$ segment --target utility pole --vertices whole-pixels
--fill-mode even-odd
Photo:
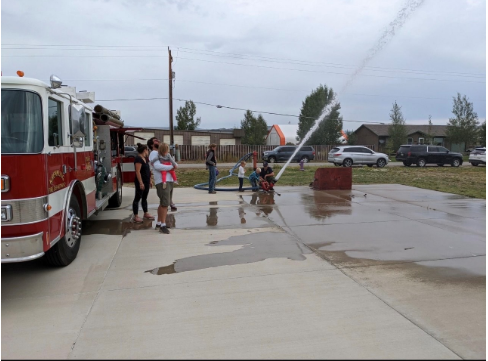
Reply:
[[[170,139],[170,152],[173,156],[174,153],[172,147],[174,147],[173,123],[173,109],[172,88],[172,82],[174,77],[172,69],[172,63],[173,59],[171,55],[171,51],[169,47],[168,46],[169,64],[169,78],[168,76],[169,82],[169,117]]]

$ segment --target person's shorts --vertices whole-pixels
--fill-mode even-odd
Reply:
[[[171,195],[173,188],[173,182],[168,182],[166,183],[166,187],[167,188],[163,189],[163,183],[156,184],[156,188],[157,194],[160,200],[160,206],[165,207],[166,207],[170,206],[171,196]]]

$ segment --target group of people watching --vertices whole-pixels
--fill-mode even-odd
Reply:
[[[133,211],[132,222],[139,223],[144,222],[138,215],[138,209],[140,200],[144,213],[143,218],[151,220],[156,218],[148,213],[147,198],[149,190],[151,186],[151,173],[152,173],[157,193],[160,203],[157,212],[157,220],[156,227],[161,233],[170,234],[166,220],[169,206],[172,212],[178,210],[172,200],[173,196],[173,186],[177,181],[177,177],[174,171],[177,167],[177,164],[169,153],[169,145],[165,143],[160,143],[156,137],[152,137],[145,144],[137,143],[137,150],[138,154],[134,159],[135,171],[135,197],[133,201]]]
[[[174,184],[178,184],[175,170],[178,166],[169,152],[169,145],[165,143],[160,143],[157,137],[151,137],[146,144],[137,143],[137,150],[138,154],[134,159],[135,171],[135,196],[133,202],[133,213],[131,221],[135,223],[142,223],[144,219],[152,220],[156,219],[148,211],[147,197],[151,186],[151,173],[152,173],[156,190],[160,203],[157,212],[157,218],[156,229],[165,234],[169,234],[170,232],[166,223],[166,218],[169,208],[173,211],[178,210],[173,202],[173,188]],[[273,170],[267,162],[263,162],[263,169],[257,168],[249,177],[253,190],[260,187],[265,191],[272,190],[276,181]],[[209,172],[209,181],[208,194],[216,194],[215,188],[216,178],[218,173],[216,155],[216,144],[211,144],[206,154],[206,166]],[[245,168],[246,162],[242,161],[239,168],[238,179],[239,177],[239,191],[243,191],[243,181],[245,177]],[[138,215],[140,201],[144,213],[142,220]]]

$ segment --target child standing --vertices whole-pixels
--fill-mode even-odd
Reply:
[[[258,189],[258,181],[259,183],[261,169],[260,168],[256,168],[256,170],[249,176],[249,180],[251,183],[251,184],[255,191],[257,187]]]
[[[177,167],[177,165],[170,153],[168,153],[164,156],[160,156],[159,159],[160,163],[164,165],[173,165],[174,169],[170,170],[171,171],[161,171],[163,184],[163,189],[166,189],[167,184],[166,183],[166,176],[167,172],[169,172],[172,177],[174,181],[174,184],[178,184],[176,175],[175,170]]]
[[[246,163],[245,161],[241,161],[238,172],[239,184],[239,192],[244,192],[243,187],[243,182],[245,175],[245,167]]]

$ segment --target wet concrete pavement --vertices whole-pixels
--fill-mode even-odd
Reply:
[[[66,269],[47,268],[40,260],[27,263],[2,265],[2,350],[4,358],[410,358],[486,358],[486,201],[399,185],[353,186],[352,191],[314,191],[306,187],[279,187],[280,194],[220,192],[215,195],[193,189],[175,189],[178,211],[168,214],[171,235],[163,235],[154,230],[154,221],[146,220],[138,225],[130,222],[132,188],[124,188],[124,200],[121,209],[105,211],[85,222],[80,252],[77,259]],[[150,212],[156,214],[157,198],[152,189],[149,200]]]

